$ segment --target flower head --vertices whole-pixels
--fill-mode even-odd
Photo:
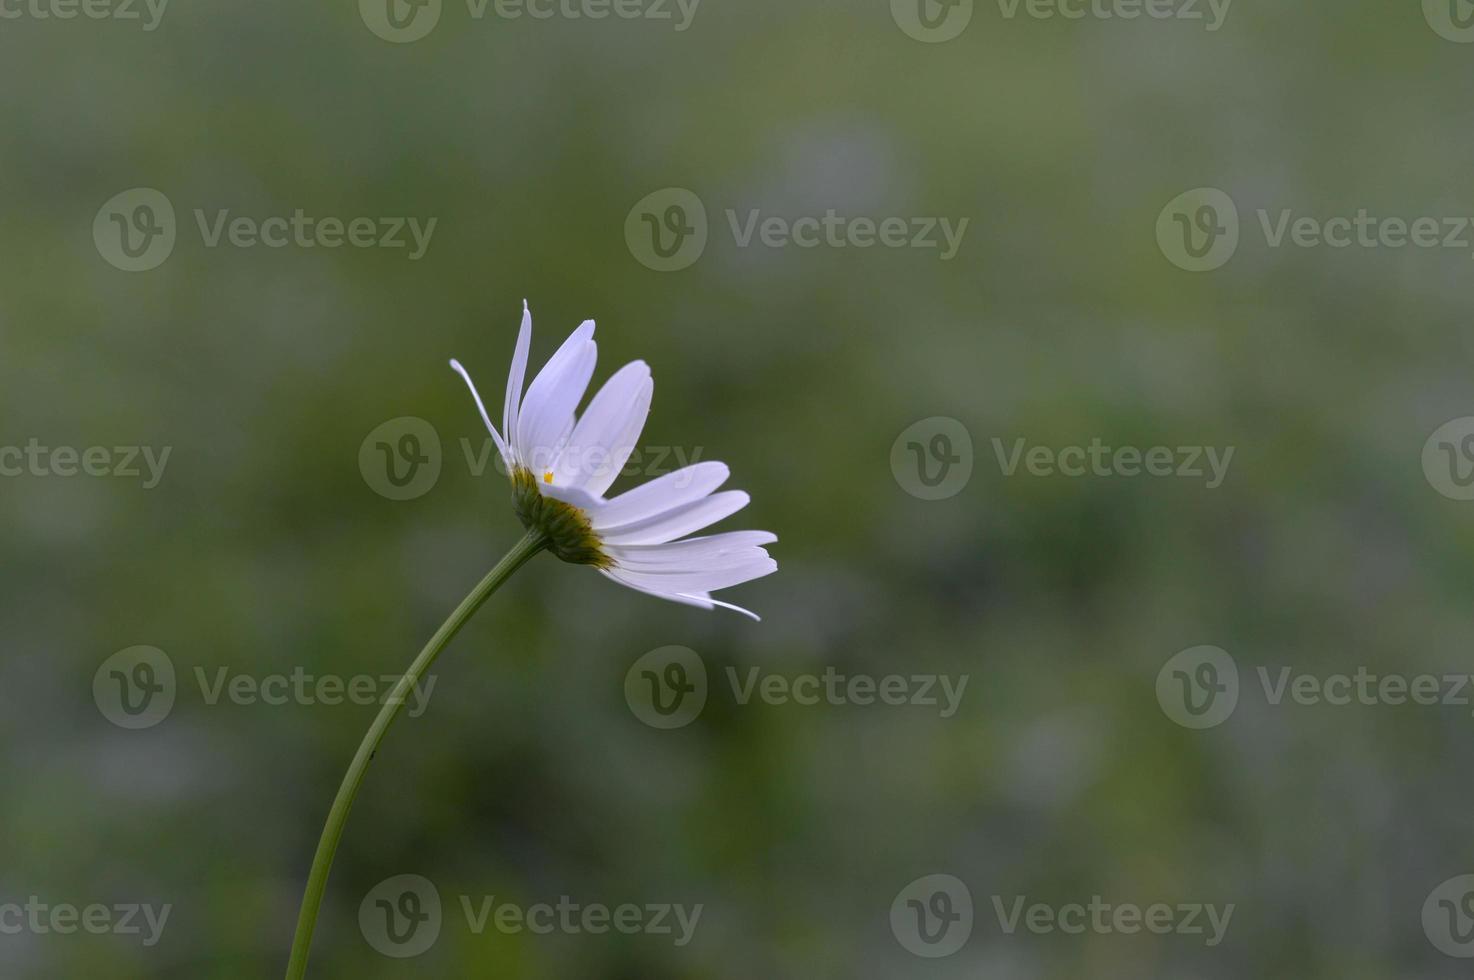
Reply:
[[[709,609],[720,606],[757,618],[748,610],[712,598],[709,593],[770,574],[778,567],[763,546],[777,541],[768,531],[741,531],[686,538],[745,507],[750,498],[743,491],[717,491],[730,474],[726,464],[700,461],[608,499],[603,497],[632,454],[649,411],[654,385],[648,365],[639,360],[623,366],[596,393],[580,416],[574,416],[593,376],[597,353],[593,320],[583,322],[523,390],[531,337],[531,315],[525,303],[507,386],[500,432],[493,423],[467,371],[455,360],[449,362],[466,382],[511,477],[515,512],[526,528],[544,533],[550,550],[566,561],[591,565],[616,582],[657,597]]]

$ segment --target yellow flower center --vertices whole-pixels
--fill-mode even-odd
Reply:
[[[547,548],[564,561],[579,564],[590,564],[602,568],[612,567],[614,561],[604,553],[600,539],[592,530],[588,515],[576,506],[542,495],[537,486],[536,473],[518,466],[512,474],[512,490],[514,510],[524,527],[537,530],[547,537]],[[544,482],[551,483],[552,474],[550,470],[544,474]]]

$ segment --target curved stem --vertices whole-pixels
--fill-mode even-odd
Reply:
[[[477,585],[436,632],[392,690],[361,743],[342,781],[327,818],[312,864],[303,899],[286,976],[288,980],[301,980],[305,974],[316,922],[334,856],[359,787],[381,741],[403,706],[409,694],[448,643],[489,596],[519,568],[548,544],[541,532],[529,531]]]

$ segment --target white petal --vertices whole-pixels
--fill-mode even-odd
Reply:
[[[480,396],[473,382],[465,368],[455,359],[450,359],[450,365],[462,378],[470,390],[478,410],[500,453],[509,470],[514,464],[507,444],[492,423]]]
[[[647,588],[681,594],[713,591],[738,585],[771,574],[777,570],[777,562],[763,554],[729,568],[717,568],[668,572],[649,572],[629,570],[620,570],[621,577],[631,583]]]
[[[713,601],[707,596],[691,595],[681,595],[663,591],[659,591],[636,584],[626,580],[619,572],[600,570],[600,574],[621,585],[646,594],[669,600],[710,610],[714,605]]]
[[[769,557],[765,549],[753,547],[737,549],[703,558],[699,562],[682,559],[653,559],[630,553],[632,549],[615,546],[606,546],[605,551],[615,562],[617,567],[624,570],[649,574],[668,574],[727,569]]]
[[[678,593],[656,590],[639,585],[626,580],[617,572],[600,571],[607,577],[621,585],[652,596],[670,601],[686,604],[709,610],[718,607],[735,611],[756,621],[761,621],[761,617],[749,610],[734,604],[714,599],[706,593]]]
[[[707,596],[707,600],[714,606],[734,611],[748,617],[757,622],[761,622],[761,617],[752,611],[740,606],[724,601],[711,598]]]
[[[666,544],[649,544],[619,545],[618,554],[642,561],[700,561],[714,556],[748,550],[777,542],[778,535],[767,531],[729,531],[701,538],[686,538]]]
[[[597,512],[604,504],[603,500],[578,487],[547,484],[540,476],[536,482],[541,495],[571,504],[589,514]]]
[[[524,310],[511,364],[505,396],[502,428],[509,440],[514,442],[530,346],[532,323],[530,309],[524,299]]]
[[[594,529],[614,528],[647,519],[677,506],[705,497],[726,481],[729,475],[729,468],[721,462],[709,461],[694,464],[663,476],[626,492],[605,502],[590,514]]]
[[[762,531],[738,531],[703,537],[689,538],[660,545],[608,546],[608,553],[623,567],[651,570],[674,566],[691,568],[706,567],[711,563],[728,564],[743,555],[765,554],[761,546],[776,542],[776,535]]]
[[[554,468],[554,484],[581,487],[596,495],[602,494],[614,480],[625,465],[644,426],[653,393],[653,383],[648,365],[640,360],[624,366],[608,380],[594,397],[575,426]]]
[[[519,411],[517,434],[512,441],[519,459],[540,476],[556,462],[556,457],[573,426],[574,412],[584,395],[596,363],[597,349],[592,337],[594,330],[594,321],[585,321],[564,343],[532,381]]]
[[[750,499],[744,491],[725,491],[672,508],[648,519],[605,530],[596,528],[601,539],[610,545],[631,544],[662,544],[695,532],[727,517],[746,506]]]

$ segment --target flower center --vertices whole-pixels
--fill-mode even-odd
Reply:
[[[525,528],[542,533],[548,540],[548,549],[564,561],[606,568],[612,567],[613,562],[603,551],[601,541],[593,531],[587,514],[576,506],[542,495],[533,472],[518,466],[512,474],[514,511]],[[551,471],[544,473],[544,483],[552,484]]]

